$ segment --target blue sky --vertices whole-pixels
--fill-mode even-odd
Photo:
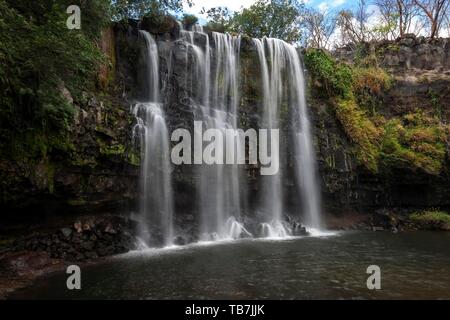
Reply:
[[[207,9],[220,6],[224,7],[228,7],[232,11],[237,11],[244,7],[248,7],[256,1],[254,0],[193,0],[194,4],[194,7],[190,8],[186,6],[184,11],[197,15],[200,19],[200,23],[204,23],[205,16],[201,16],[200,12],[203,7]],[[358,1],[356,0],[304,0],[307,6],[315,8],[319,10],[326,10],[337,11],[346,8],[352,8],[356,6]],[[367,0],[367,4],[370,4],[371,0]]]

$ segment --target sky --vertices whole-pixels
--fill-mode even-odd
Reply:
[[[204,14],[200,14],[202,8],[209,9],[215,7],[227,7],[232,12],[239,11],[243,8],[247,8],[257,1],[255,0],[191,0],[194,2],[194,6],[189,8],[186,4],[184,8],[184,12],[196,15],[199,19],[199,24],[204,25],[207,23],[207,16]],[[344,9],[353,9],[357,8],[359,0],[303,0],[307,7],[314,8],[318,10],[334,14]],[[381,15],[379,8],[373,4],[374,0],[366,0],[366,11],[370,17],[367,22],[367,26],[374,26],[380,23]],[[441,34],[450,35],[450,26],[449,29],[444,29]],[[422,29],[421,34],[426,36],[426,31]]]
[[[190,8],[186,5],[185,6],[184,11],[188,13],[194,14],[199,17],[201,23],[205,22],[206,15],[201,15],[200,12],[202,8],[209,9],[213,7],[227,7],[231,11],[238,11],[242,8],[246,8],[252,5],[257,0],[193,0],[194,6]],[[338,11],[342,9],[352,8],[356,6],[358,0],[304,0],[307,6],[315,8],[319,10],[336,10]],[[369,5],[371,1],[367,1]]]

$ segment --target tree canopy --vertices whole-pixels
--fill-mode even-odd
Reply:
[[[245,34],[251,37],[256,38],[269,37],[281,39],[291,43],[300,41],[301,37],[301,31],[299,18],[303,4],[295,0],[257,0],[253,5],[238,12],[232,14],[225,8],[212,8],[206,12],[210,20],[209,27],[214,30],[223,32],[225,31]]]
[[[190,6],[192,4],[192,0],[113,0],[111,1],[113,12],[113,19],[117,21],[130,18],[138,19],[145,15],[150,15],[167,14],[168,11],[177,12],[182,11],[184,2]]]
[[[299,41],[301,37],[301,30],[299,27],[299,22],[301,3],[295,0],[258,0],[254,5],[235,14],[232,20],[232,29],[237,32],[246,34],[252,37],[257,38],[268,37],[281,39],[291,43]]]

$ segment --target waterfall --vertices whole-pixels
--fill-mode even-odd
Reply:
[[[285,192],[281,177],[292,174],[295,180],[302,206],[301,211],[306,225],[312,230],[321,229],[320,214],[321,210],[310,124],[306,105],[303,70],[299,55],[294,47],[281,40],[265,38],[261,40],[253,39],[260,67],[260,78],[262,92],[259,125],[263,129],[280,129],[283,125],[282,143],[278,146],[268,146],[271,153],[279,149],[282,154],[288,154],[288,148],[292,149],[294,167],[292,172],[282,165],[277,175],[261,176],[260,200],[257,210],[260,214],[255,218],[259,223],[259,231],[255,225],[252,230],[267,238],[283,238],[294,234],[295,227],[286,222],[284,215],[289,209],[283,207]],[[202,126],[193,126],[194,142],[200,150],[215,144],[217,137],[212,134],[209,141],[202,141],[209,129],[217,129],[226,137],[226,129],[239,129],[239,107],[241,95],[241,78],[240,63],[241,37],[213,32],[208,34],[200,26],[194,26],[191,31],[183,29],[180,24],[180,36],[176,43],[178,47],[185,51],[185,67],[184,84],[192,109],[194,120],[202,122]],[[144,40],[146,65],[145,101],[137,103],[131,108],[137,122],[133,130],[133,139],[140,142],[142,164],[141,168],[140,237],[146,244],[158,241],[165,245],[171,245],[174,239],[173,214],[173,200],[171,176],[170,143],[164,108],[160,94],[159,63],[158,48],[152,36],[147,31],[140,31],[140,36]],[[234,239],[254,236],[244,226],[242,214],[246,204],[246,175],[242,166],[236,164],[226,164],[226,155],[216,148],[216,163],[207,164],[196,161],[194,153],[196,193],[198,198],[194,199],[199,213],[198,236],[200,240]],[[235,148],[239,145],[243,137],[238,134],[234,137]],[[173,69],[170,55],[167,78],[169,80]],[[262,144],[271,140],[269,136],[266,141],[258,141]],[[287,140],[292,142],[292,148],[288,146]]]
[[[240,170],[237,164],[228,165],[220,164],[213,166],[202,165],[201,169],[200,190],[200,207],[202,219],[201,232],[203,238],[213,235],[219,238],[236,238],[249,233],[241,226],[236,227],[240,218],[241,208],[240,190],[241,186]],[[214,63],[210,64],[211,83],[209,97],[206,101],[206,107],[201,109],[200,118],[208,129],[214,128],[223,130],[237,128],[238,119],[239,83],[239,60],[241,39],[230,35],[213,32],[212,36],[215,47],[214,54]],[[207,51],[211,51],[208,47]]]
[[[279,128],[282,104],[287,104],[290,112],[292,140],[294,145],[295,167],[295,174],[299,187],[305,221],[310,228],[321,229],[320,214],[320,202],[316,174],[316,163],[313,150],[310,125],[306,108],[303,70],[298,53],[294,47],[279,39],[265,38],[261,40],[253,39],[259,57],[263,96],[262,101],[262,110],[261,127],[274,128]],[[291,232],[282,222],[283,197],[280,172],[276,176],[263,177],[262,209],[266,221],[262,226],[262,235],[276,237],[282,237]]]
[[[141,159],[141,189],[139,235],[143,242],[147,244],[156,241],[166,246],[171,245],[174,237],[173,230],[173,201],[171,181],[171,169],[169,136],[162,104],[159,97],[159,58],[157,45],[149,33],[141,30],[139,35],[145,40],[145,58],[147,71],[146,84],[146,97],[147,101],[138,103],[133,106],[132,112],[136,119],[136,124],[133,129],[133,140],[140,141]]]
[[[304,72],[296,49],[292,46],[287,46],[286,50],[289,57],[289,66],[291,79],[291,93],[294,106],[293,112],[295,116],[291,118],[292,120],[292,129],[295,151],[295,166],[297,183],[300,187],[303,209],[306,218],[305,224],[311,228],[319,230],[323,228],[321,217],[321,205],[320,192],[317,174],[318,170],[313,147],[310,123],[307,112],[307,107],[305,89]]]
[[[281,47],[273,44],[269,41],[265,41],[269,47],[269,61],[270,65],[267,64],[267,58],[263,41],[258,39],[253,39],[257,50],[261,69],[263,101],[262,106],[262,117],[260,127],[270,129],[279,129],[278,113],[282,95],[281,70],[280,64],[284,62],[284,57],[281,56],[280,51]],[[263,224],[262,236],[278,237],[283,237],[288,233],[283,226],[282,221],[282,203],[281,170],[275,175],[262,177],[262,194],[260,211],[264,212],[264,219],[269,222]]]
[[[186,65],[190,66],[192,74],[187,74],[186,78],[192,79],[191,83],[196,82],[196,88],[191,88],[194,93],[195,107],[195,119],[204,123],[201,132],[197,130],[193,133],[198,137],[204,130],[213,129],[223,130],[238,128],[238,104],[240,96],[239,87],[239,59],[241,38],[214,32],[212,34],[212,44],[209,37],[200,26],[193,26],[192,31],[181,29],[182,40],[187,44]],[[197,173],[199,177],[198,186],[198,206],[200,213],[200,222],[199,239],[208,240],[238,238],[242,236],[249,236],[250,234],[239,221],[241,212],[242,174],[238,165],[217,164],[211,165],[203,164],[198,167]],[[201,47],[195,43],[195,34],[205,37],[205,45]]]

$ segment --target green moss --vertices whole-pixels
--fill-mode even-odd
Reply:
[[[140,162],[141,162],[140,156],[138,152],[138,151],[133,149],[132,151],[128,153],[128,157],[127,158],[129,163],[134,166],[140,166]]]
[[[97,162],[95,158],[92,157],[88,158],[77,157],[71,161],[72,165],[81,167],[85,167],[84,166],[93,168],[93,167],[97,166]]]
[[[125,152],[125,146],[121,144],[117,144],[113,145],[100,145],[100,153],[103,155],[109,156],[114,155],[123,155]]]
[[[394,117],[388,120],[377,113],[380,105],[383,103],[382,94],[392,86],[392,77],[382,69],[376,66],[376,62],[351,66],[336,62],[329,54],[322,50],[310,49],[305,56],[305,63],[311,75],[315,89],[321,97],[327,98],[334,109],[337,117],[349,139],[353,144],[353,150],[359,163],[375,174],[381,168],[388,170],[393,167],[406,167],[422,170],[430,174],[437,175],[441,173],[444,166],[446,151],[446,145],[449,135],[448,128],[440,122],[438,111],[436,117],[430,117],[419,111],[400,117]],[[434,94],[433,105],[438,106],[438,100]]]
[[[370,112],[370,115],[374,116],[383,102],[381,98],[382,93],[390,88],[392,84],[392,79],[389,74],[379,67],[368,66],[370,67],[352,67],[353,81],[353,91],[357,99],[359,105],[366,110]]]
[[[412,114],[406,114],[402,119],[396,118],[387,121],[384,126],[385,132],[383,137],[381,153],[383,163],[385,167],[397,166],[407,166],[420,169],[430,174],[438,175],[442,170],[445,162],[446,150],[445,142],[447,138],[447,128],[440,123],[437,119],[427,117],[420,112]]]
[[[348,100],[338,100],[336,103],[336,115],[343,127],[347,135],[356,146],[355,151],[358,161],[371,171],[375,173],[378,171],[379,143],[382,132],[372,123],[363,111],[359,109],[357,104],[354,100],[350,99]]]
[[[410,215],[410,219],[414,222],[418,224],[426,227],[435,228],[446,230],[450,230],[450,215],[446,212],[434,209],[426,211],[414,213]]]
[[[434,90],[430,89],[429,88],[428,94],[431,104],[436,116],[440,119],[442,119],[442,112],[443,106],[439,96]]]

